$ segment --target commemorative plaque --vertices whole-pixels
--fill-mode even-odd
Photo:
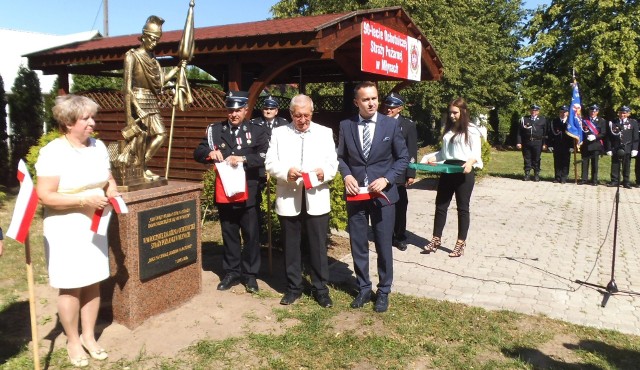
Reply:
[[[146,280],[197,261],[197,221],[196,204],[194,200],[182,202],[138,212],[140,256],[139,260],[140,280]]]

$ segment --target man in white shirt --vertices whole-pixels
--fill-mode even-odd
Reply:
[[[278,215],[283,232],[285,248],[285,262],[288,287],[280,303],[284,305],[292,304],[302,295],[302,267],[301,248],[302,236],[306,234],[310,257],[310,274],[314,297],[320,306],[327,308],[334,306],[327,287],[328,275],[328,267],[326,243],[329,215],[331,209],[329,185],[337,172],[338,164],[332,130],[312,121],[313,105],[312,99],[305,95],[297,95],[291,99],[290,110],[293,123],[273,129],[265,164],[267,172],[277,179],[275,211]]]

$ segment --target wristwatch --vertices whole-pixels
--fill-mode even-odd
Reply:
[[[242,160],[243,162],[247,162],[247,160],[246,156],[242,156]]]

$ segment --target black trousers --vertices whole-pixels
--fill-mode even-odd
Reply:
[[[259,234],[258,217],[256,207],[235,208],[231,205],[218,205],[219,216],[221,225],[224,249],[223,266],[225,273],[238,276],[242,275],[255,276],[258,274],[260,266],[260,255]],[[241,244],[244,239],[244,246]]]
[[[634,170],[635,174],[635,181],[636,185],[639,185],[640,183],[640,155],[637,155],[635,158],[635,166]]]
[[[453,195],[455,194],[458,217],[458,233],[457,238],[460,240],[466,240],[470,223],[470,199],[474,187],[475,175],[473,171],[467,174],[460,173],[446,174],[441,174],[437,189],[436,200],[436,205],[433,236],[441,237],[446,223],[448,209]]]
[[[563,147],[558,148],[554,148],[553,156],[554,162],[554,168],[555,180],[560,181],[566,181],[568,177],[570,162],[570,153],[569,148]]]
[[[381,200],[368,200],[366,201],[347,202],[348,224],[348,231],[350,235],[351,250],[358,287],[361,294],[371,290],[372,284],[370,280],[369,269],[369,247],[368,234],[369,218],[373,229],[375,246],[377,256],[377,267],[379,279],[377,287],[379,293],[390,294],[393,277],[392,235],[395,216],[395,205],[381,205]]]
[[[408,199],[407,188],[403,185],[397,184],[399,199],[395,206],[395,221],[394,230],[393,241],[402,241],[406,240],[406,227],[407,219]]]
[[[326,242],[329,219],[329,213],[315,216],[307,214],[304,198],[301,214],[294,216],[279,216],[280,223],[283,231],[285,255],[285,267],[288,285],[288,290],[298,293],[302,291],[302,244],[303,228],[308,242],[308,247],[310,267],[310,276],[313,289],[318,293],[326,293],[328,290],[327,285],[329,272],[328,271],[328,262]]]
[[[540,172],[540,167],[542,147],[542,140],[535,140],[533,141],[528,141],[522,145],[522,153],[524,161],[524,171],[529,173],[532,168],[536,174]]]
[[[630,169],[631,153],[626,153],[621,159],[617,156],[614,151],[612,158],[611,169],[611,183],[618,183],[620,176],[620,168],[622,163],[622,169],[623,183],[628,184],[630,180]]]
[[[597,183],[598,179],[598,165],[601,152],[599,151],[588,151],[582,153],[582,160],[581,167],[582,173],[581,175],[582,181],[588,181],[588,177],[589,169],[591,169],[591,183]],[[636,168],[638,167],[636,164]]]

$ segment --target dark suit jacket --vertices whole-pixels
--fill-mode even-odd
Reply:
[[[395,180],[403,175],[408,163],[408,151],[397,120],[378,113],[376,117],[376,125],[368,160],[364,158],[358,129],[359,119],[358,115],[340,122],[339,140],[337,152],[339,164],[339,170],[343,178],[349,175],[354,176],[360,187],[364,186],[365,176],[372,182],[382,176],[390,182],[383,191],[393,205],[399,198]]]
[[[409,159],[409,163],[416,163],[417,159],[417,130],[416,123],[409,119],[399,114],[398,119],[397,119],[408,150]],[[407,178],[416,178],[416,170],[408,167],[403,174],[396,179],[396,184],[405,185]]]
[[[607,121],[600,117],[596,117],[596,119],[592,121],[590,117],[585,117],[582,121],[590,121],[593,127],[597,130],[598,134],[592,131],[586,123],[583,123],[583,143],[581,147],[581,153],[586,154],[587,152],[591,152],[595,151],[602,152],[604,148],[603,147],[604,140],[606,139],[607,127]],[[593,141],[588,141],[587,136],[592,134],[597,138]]]
[[[612,121],[610,123],[607,128],[607,139],[605,143],[606,149],[608,151],[612,151],[615,157],[617,149],[624,149],[626,154],[630,154],[632,150],[638,150],[639,144],[639,132],[638,123],[635,119],[629,118],[627,120],[627,124],[623,125],[618,117]]]
[[[210,159],[208,159],[209,154],[212,150],[217,149],[221,151],[224,158],[234,155],[239,156],[245,156],[246,160],[243,164],[245,168],[247,182],[249,193],[247,201],[240,203],[233,203],[233,207],[251,207],[256,205],[256,199],[258,190],[259,170],[264,168],[264,161],[269,144],[267,130],[260,126],[251,124],[247,121],[242,122],[239,127],[239,132],[238,136],[234,135],[231,131],[228,121],[210,124],[207,129],[206,136],[194,151],[194,159],[200,163],[211,164],[215,163]],[[237,142],[240,138],[240,144]]]

